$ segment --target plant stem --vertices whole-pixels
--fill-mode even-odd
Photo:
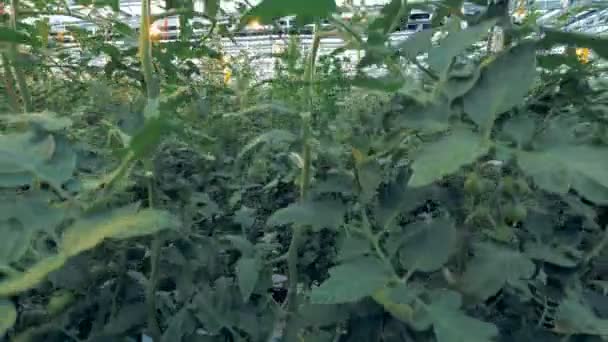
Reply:
[[[156,302],[156,286],[158,282],[159,272],[159,265],[161,245],[162,241],[158,232],[153,238],[151,245],[150,274],[147,286],[146,300],[148,308],[148,327],[153,341],[158,342],[160,341],[162,334],[156,316],[157,307]],[[151,171],[148,177],[148,200],[150,209],[154,207],[154,175]]]
[[[32,106],[31,99],[25,76],[23,72],[20,67],[17,44],[15,43],[11,43],[9,51],[10,55],[12,64],[14,69],[18,87],[19,87],[19,91],[23,100],[23,112],[32,112]],[[18,13],[19,1],[17,0],[11,0],[11,6],[10,25],[13,30],[17,30],[17,17]]]
[[[150,34],[149,32],[151,23],[150,6],[150,0],[142,0],[142,7],[140,29],[139,50],[140,60],[145,81],[148,100],[155,100],[158,96],[158,92],[153,85],[154,79],[154,75],[152,62],[151,43]]]
[[[14,76],[11,69],[9,58],[4,52],[2,55],[2,62],[4,70],[4,78],[5,88],[9,98],[9,104],[12,110],[16,112],[21,111],[19,104],[18,94],[15,92],[14,81]]]
[[[314,72],[317,54],[320,43],[320,26],[318,22],[315,25],[314,37],[305,75],[304,75],[307,86],[307,99],[308,112],[302,115],[303,141],[303,149],[302,153],[303,163],[300,182],[300,202],[305,201],[307,197],[311,174],[311,148],[310,144],[311,128],[311,122],[310,118],[312,110],[312,97]],[[299,227],[295,226],[293,231],[287,257],[289,286],[288,289],[287,309],[288,317],[286,332],[293,337],[296,334],[294,322],[295,322],[294,316],[297,311],[298,303],[297,289],[298,285],[298,271],[297,267],[299,246],[305,227]]]
[[[152,62],[151,43],[149,31],[151,23],[150,4],[150,0],[142,0],[141,7],[142,5],[139,47],[139,52],[146,89],[148,103],[155,101],[159,96],[159,89],[154,83],[154,74]],[[162,334],[156,316],[157,307],[156,302],[156,287],[159,275],[159,264],[162,240],[158,232],[153,238],[151,245],[150,276],[146,293],[148,309],[148,328],[152,338],[156,342],[160,341]],[[150,209],[155,206],[154,195],[154,173],[151,167],[148,175],[148,199]]]

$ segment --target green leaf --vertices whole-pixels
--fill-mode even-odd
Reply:
[[[276,211],[268,219],[267,224],[273,226],[293,224],[301,226],[309,226],[316,231],[325,228],[338,228],[343,222],[346,208],[342,202],[335,200],[319,200],[317,201],[309,201],[301,203],[294,203],[285,208]]]
[[[248,240],[245,237],[237,235],[225,235],[223,238],[229,241],[233,246],[235,248],[243,255],[249,257],[253,257],[255,253],[255,246]]]
[[[14,30],[6,26],[0,26],[0,43],[11,43],[24,44],[30,42],[30,38],[26,33]]]
[[[204,10],[206,15],[214,19],[217,15],[218,11],[220,7],[220,0],[204,0]]]
[[[64,231],[60,245],[58,254],[43,259],[32,266],[25,272],[11,276],[0,281],[0,297],[12,295],[32,288],[45,279],[48,274],[55,271],[61,267],[72,257],[80,253],[93,248],[108,238],[119,239],[124,239],[152,234],[164,229],[177,227],[179,222],[175,217],[165,211],[150,209],[137,210],[137,206],[129,206],[107,212],[98,212],[77,220]]]
[[[478,82],[481,75],[481,69],[473,67],[469,64],[458,67],[452,67],[448,73],[446,79],[441,88],[442,92],[447,98],[447,99],[450,104],[456,99],[460,98],[472,89]]]
[[[171,228],[177,228],[179,223],[176,217],[166,211],[151,209],[145,209],[139,210],[134,206],[128,206],[107,212],[96,213],[80,219],[66,229],[62,238],[61,249],[62,253],[69,257],[90,249],[96,246],[106,239],[125,239],[153,234],[161,230]]]
[[[531,258],[531,259],[538,260],[551,264],[567,268],[572,268],[577,266],[581,258],[572,254],[571,251],[559,247],[559,245],[554,247],[545,244],[532,242],[526,242],[524,245],[525,254]]]
[[[29,249],[33,233],[31,230],[26,229],[19,220],[7,220],[5,221],[0,221],[0,233],[2,237],[2,241],[0,243],[0,265],[8,265],[21,259]]]
[[[255,222],[256,216],[256,210],[245,206],[243,206],[234,213],[233,221],[238,224],[246,231],[247,231],[252,227]]]
[[[387,268],[379,259],[372,257],[363,257],[361,258],[353,259],[347,262],[331,268],[329,271],[330,277],[319,286],[312,289],[311,294],[311,300],[313,304],[335,304],[355,302],[374,293],[377,290],[384,286],[390,280],[390,273]]]
[[[450,114],[450,109],[449,102],[444,100],[439,100],[428,103],[417,104],[403,108],[403,110],[391,115],[387,114],[384,119],[384,127],[387,129],[408,128],[433,133],[444,131],[449,127],[448,122]]]
[[[256,257],[242,257],[237,261],[236,268],[236,274],[238,281],[240,291],[244,301],[247,302],[254,290],[257,283],[261,268],[259,261]]]
[[[318,326],[327,326],[339,323],[348,319],[350,314],[347,306],[338,304],[334,305],[320,304],[304,304],[298,311],[299,316],[307,325]]]
[[[517,46],[503,53],[482,70],[479,81],[463,98],[464,111],[472,118],[483,131],[490,130],[498,115],[522,103],[534,82],[537,76],[536,69],[536,47],[532,44],[525,43]]]
[[[462,302],[460,295],[456,292],[443,290],[432,296],[432,301],[426,309],[428,315],[433,323],[434,332],[438,342],[492,342],[498,335],[498,329],[494,324],[488,323],[469,316],[464,313],[459,309]]]
[[[475,249],[475,256],[468,264],[466,270],[461,279],[462,289],[467,293],[481,300],[484,300],[496,294],[506,283],[516,283],[522,280],[531,277],[535,270],[535,265],[529,258],[517,251],[491,244],[479,244]]]
[[[36,286],[46,278],[48,274],[57,270],[63,266],[67,260],[65,256],[61,254],[55,255],[43,259],[31,266],[24,272],[9,276],[0,280],[0,297],[6,297],[14,295],[32,288]]]
[[[529,175],[533,177],[536,184],[544,190],[562,195],[567,193],[569,189],[575,190],[584,197],[598,204],[608,204],[608,175],[605,171],[608,166],[608,149],[594,146],[578,145],[567,145],[536,152],[518,151],[517,156],[520,167]]]
[[[249,11],[248,11],[241,21],[240,27],[243,27],[251,18],[256,19],[263,24],[270,24],[276,18],[293,15],[300,17],[299,24],[310,23],[312,18],[325,18],[336,11],[337,7],[334,0],[309,0],[305,1],[295,0],[263,0]]]
[[[43,135],[29,132],[23,133],[0,135],[0,187],[13,187],[32,184],[36,180],[45,181],[57,188],[72,178],[76,163],[76,158],[75,154],[64,138],[51,135]]]
[[[49,205],[49,198],[42,192],[32,191],[19,195],[4,196],[0,195],[0,236],[4,237],[0,243],[0,265],[7,265],[20,259],[30,247],[32,237],[37,233],[41,232],[52,233],[57,226],[61,223],[65,216],[64,210]]]
[[[119,311],[111,317],[104,327],[104,333],[115,335],[123,334],[132,329],[145,323],[147,316],[147,304],[140,302],[139,303],[123,304]]]
[[[17,318],[17,312],[15,307],[11,301],[4,299],[0,299],[0,338],[3,338],[7,331],[15,325]]]
[[[401,76],[392,74],[379,77],[373,77],[362,75],[358,75],[352,80],[352,85],[356,87],[389,92],[394,92],[400,89],[404,84],[405,80]]]
[[[352,235],[347,235],[342,241],[339,248],[339,252],[337,258],[338,261],[347,261],[347,260],[367,255],[371,252],[370,242],[366,239]]]
[[[326,178],[321,180],[317,180],[312,186],[311,193],[320,194],[333,193],[337,193],[352,194],[355,188],[354,178],[351,174],[345,173],[336,173],[334,174],[329,174]]]
[[[553,158],[553,154],[549,153],[518,151],[517,154],[517,159],[519,164],[523,171],[534,179],[536,185],[545,190],[551,192],[564,195],[570,190],[570,175],[568,172],[559,161]]]
[[[409,59],[415,59],[419,55],[424,53],[428,53],[432,47],[432,43],[431,39],[435,31],[428,29],[415,33],[408,37],[408,39],[397,45],[397,50],[400,55]]]
[[[364,46],[365,54],[360,60],[357,66],[357,70],[360,70],[366,67],[377,65],[383,65],[386,59],[387,58],[394,54],[394,50],[390,48],[386,45],[388,36],[382,33],[375,31],[370,31],[366,42]]]
[[[184,336],[192,334],[196,329],[197,325],[199,324],[193,316],[190,309],[188,307],[184,307],[174,315],[168,319],[168,325],[161,338],[161,342],[170,342],[181,341]]]
[[[358,167],[357,172],[358,181],[361,188],[361,195],[363,201],[368,201],[374,197],[375,197],[377,190],[379,186],[383,180],[383,176],[381,167],[377,160],[373,159],[367,159],[361,163]]]
[[[489,30],[495,25],[496,21],[494,20],[489,20],[460,31],[453,31],[449,32],[448,36],[441,41],[439,46],[432,48],[429,52],[428,62],[430,67],[436,71],[442,78],[446,75],[449,68],[454,58],[464,52],[473,44],[479,41],[485,36],[489,35]]]
[[[410,179],[408,185],[412,187],[418,187],[428,185],[440,179],[457,171],[462,167],[473,162],[486,153],[489,147],[483,142],[480,136],[466,129],[457,129],[439,140],[425,145],[418,153],[412,165],[413,175]]]
[[[424,221],[420,221],[406,226],[404,242],[399,252],[400,260],[401,264],[407,269],[414,269],[425,272],[430,272],[438,270],[449,260],[455,249],[457,241],[457,232],[451,220],[445,217]]]
[[[516,142],[518,148],[523,148],[532,138],[536,128],[536,123],[534,119],[531,115],[525,114],[521,114],[510,118],[506,121],[502,127],[502,133],[505,134],[514,141]]]
[[[400,13],[402,8],[408,2],[403,0],[391,0],[391,2],[387,4],[382,8],[380,12],[380,16],[374,20],[370,26],[371,30],[381,29],[385,35],[393,32],[389,32],[389,31],[393,22],[402,20],[398,17]]]
[[[273,129],[258,136],[245,145],[239,153],[237,157],[238,160],[242,159],[251,151],[256,147],[262,144],[273,144],[288,143],[292,142],[296,140],[296,136],[292,133],[288,131],[279,129]]]
[[[575,335],[580,334],[602,336],[608,335],[608,320],[599,318],[588,305],[580,294],[574,293],[570,291],[560,304],[556,311],[555,318],[555,330],[561,333]]]
[[[608,38],[603,37],[596,35],[584,34],[586,33],[568,32],[560,31],[555,29],[543,28],[544,36],[540,43],[543,48],[550,48],[556,45],[565,45],[590,48],[600,56],[604,58],[608,58]]]
[[[407,182],[410,175],[402,170],[395,179],[379,190],[377,205],[374,212],[374,217],[379,226],[387,230],[392,226],[399,214],[406,213],[414,209],[421,204],[420,193],[407,188]]]
[[[60,117],[54,112],[46,112],[30,113],[23,113],[17,116],[15,115],[6,115],[0,116],[0,120],[12,125],[16,125],[24,123],[31,124],[36,130],[47,132],[57,132],[63,130],[72,126],[72,120],[67,117]]]
[[[136,158],[141,158],[149,155],[154,152],[164,134],[169,131],[169,124],[165,118],[161,116],[146,120],[146,122],[140,131],[132,137],[129,145],[129,149]]]

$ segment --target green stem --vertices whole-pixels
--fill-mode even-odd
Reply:
[[[300,188],[300,202],[305,201],[307,197],[311,174],[311,147],[310,143],[311,129],[310,115],[312,111],[312,95],[313,87],[312,83],[317,55],[320,43],[320,24],[316,22],[312,47],[305,75],[305,82],[308,83],[307,98],[308,112],[302,115],[303,137],[303,152],[302,150],[303,166],[301,171]],[[298,282],[298,271],[297,267],[298,257],[298,251],[305,228],[296,226],[293,231],[287,258],[289,280],[288,297],[287,301],[288,305],[287,311],[289,316],[288,317],[286,332],[291,335],[296,334],[294,314],[297,312],[298,304],[297,288]]]
[[[4,70],[4,80],[6,92],[9,98],[9,104],[12,110],[16,112],[21,111],[19,104],[18,94],[15,91],[14,82],[15,82],[13,73],[10,66],[10,62],[8,57],[4,52],[2,55],[2,62]]]
[[[303,126],[304,131],[303,136],[303,152],[302,150],[303,165],[301,174],[300,187],[300,201],[304,201],[307,196],[310,183],[311,163],[311,148],[310,143],[311,127],[310,118],[308,115],[304,115],[303,122]]]
[[[20,67],[17,44],[11,43],[9,51],[10,55],[12,64],[15,71],[15,74],[20,93],[23,100],[23,108],[24,112],[32,112],[32,106],[31,99],[25,75]],[[11,0],[11,6],[10,25],[13,30],[17,30],[17,21],[19,2],[18,0]]]
[[[149,280],[147,285],[146,298],[148,309],[148,327],[153,341],[158,342],[161,340],[162,333],[159,326],[156,315],[157,310],[156,297],[156,287],[158,282],[159,272],[159,264],[162,240],[158,232],[153,238],[151,245],[151,255],[150,266],[151,270]],[[151,174],[148,175],[148,199],[150,208],[154,208],[154,174],[150,170]]]
[[[154,75],[152,62],[151,41],[149,32],[151,23],[150,4],[150,0],[142,0],[142,7],[140,28],[139,51],[143,74],[147,92],[148,101],[158,98],[158,92],[154,84]]]

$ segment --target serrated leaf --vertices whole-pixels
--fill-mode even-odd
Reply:
[[[469,316],[460,310],[462,299],[458,293],[451,291],[442,291],[432,296],[432,301],[426,309],[428,315],[433,323],[433,329],[438,342],[492,342],[498,335],[498,329],[494,324],[488,323]]]
[[[0,196],[0,235],[3,239],[0,243],[0,265],[6,265],[19,260],[29,248],[31,245],[31,239],[34,234],[41,232],[51,233],[61,223],[65,216],[64,210],[50,205],[48,196],[41,192],[31,191],[20,195]]]
[[[408,37],[408,39],[398,45],[397,46],[397,50],[400,55],[410,59],[415,59],[419,54],[427,53],[431,50],[432,46],[432,42],[431,38],[436,31],[428,29],[415,33]]]
[[[363,75],[358,75],[352,80],[352,85],[356,87],[389,92],[394,92],[402,88],[405,82],[405,79],[398,75],[386,75],[378,77],[374,77]]]
[[[26,271],[13,276],[7,277],[0,281],[0,297],[8,297],[27,290],[33,288],[46,278],[47,275],[52,272],[57,270],[63,266],[66,261],[66,257],[61,254],[43,259],[27,269]]]
[[[253,225],[255,221],[256,215],[256,210],[245,206],[243,206],[234,213],[233,221],[238,224],[246,231],[250,229]]]
[[[560,250],[559,246],[553,247],[545,244],[530,242],[524,244],[524,250],[526,255],[535,260],[539,260],[550,264],[557,265],[561,267],[570,268],[576,267],[581,259],[564,250]]]
[[[371,252],[370,242],[364,238],[352,235],[347,235],[343,240],[339,248],[337,259],[339,261],[347,261],[347,260],[363,256]]]
[[[179,312],[168,319],[168,325],[161,338],[161,342],[170,342],[181,341],[183,336],[191,334],[194,332],[198,324],[188,307],[183,307]]]
[[[129,149],[136,158],[141,158],[149,155],[154,152],[156,148],[159,144],[163,135],[169,131],[170,127],[169,122],[162,116],[156,116],[147,120],[142,128],[130,139]]]
[[[242,159],[246,155],[256,147],[262,144],[274,144],[287,143],[295,141],[296,137],[293,133],[285,130],[273,129],[262,134],[253,139],[242,148],[237,157],[238,160]]]
[[[237,249],[244,255],[250,257],[254,256],[255,250],[255,246],[248,240],[245,237],[237,235],[225,235],[223,238],[227,240]]]
[[[536,46],[526,43],[517,46],[501,54],[492,62],[483,68],[478,82],[463,98],[464,110],[483,131],[490,130],[498,115],[522,103],[528,93],[536,78]]]
[[[457,68],[455,67],[451,68],[441,89],[443,94],[447,97],[448,103],[450,103],[464,95],[472,89],[477,83],[481,75],[481,69],[477,67],[473,67],[467,64]]]
[[[147,316],[147,307],[145,303],[134,303],[123,305],[116,315],[113,315],[104,327],[104,333],[115,335],[119,335],[145,323]]]
[[[475,249],[475,256],[467,265],[466,270],[461,279],[461,288],[467,293],[481,300],[484,300],[494,295],[506,284],[510,282],[516,283],[522,280],[531,277],[535,270],[535,265],[529,258],[519,252],[496,245],[490,244],[479,244]]]
[[[608,335],[608,320],[599,318],[593,311],[591,307],[584,301],[581,295],[570,291],[564,299],[560,303],[556,311],[555,318],[555,331],[564,334],[569,334],[576,335],[580,334],[602,336]]]
[[[164,229],[175,228],[178,226],[178,219],[166,211],[151,209],[146,209],[138,210],[131,206],[113,210],[109,212],[101,212],[78,220],[64,231],[61,244],[61,250],[63,254],[69,257],[80,253],[86,250],[93,248],[106,239],[125,239],[152,234]]]
[[[311,187],[311,192],[317,194],[334,193],[338,193],[351,194],[355,188],[354,178],[351,174],[343,173],[329,174],[325,179],[319,180]]]
[[[239,287],[243,300],[247,302],[254,290],[257,283],[261,268],[261,266],[258,259],[254,257],[242,257],[237,261],[236,268],[236,274],[238,281]]]
[[[407,1],[401,0],[392,0],[380,10],[380,16],[373,21],[370,26],[370,30],[381,29],[384,34],[388,34],[393,33],[389,31],[393,22],[402,20],[397,16],[400,14],[402,6],[406,5]]]
[[[37,179],[47,182],[57,188],[67,181],[72,178],[76,165],[76,155],[64,138],[51,135],[40,135],[32,132],[24,133],[0,135],[0,187],[13,187],[32,184]]]
[[[373,159],[368,159],[358,165],[357,172],[357,176],[359,184],[361,188],[361,195],[363,201],[368,201],[374,197],[375,197],[378,187],[382,183],[383,177],[382,170],[380,165],[377,160]]]
[[[349,311],[347,306],[338,304],[334,305],[316,304],[306,304],[298,310],[298,314],[300,317],[306,324],[314,326],[329,326],[347,320],[349,317]]]
[[[480,136],[466,129],[457,129],[447,135],[441,138],[437,141],[425,145],[418,153],[411,167],[413,171],[413,175],[410,179],[408,185],[414,187],[418,187],[428,185],[440,179],[457,171],[462,167],[471,163],[488,152],[489,146],[485,144]]]
[[[429,52],[428,62],[430,67],[438,73],[441,77],[445,76],[454,58],[464,52],[473,44],[479,41],[485,36],[489,35],[489,30],[495,25],[496,21],[494,20],[489,20],[460,31],[453,31],[448,34],[448,36],[441,41],[439,46],[432,49]]]
[[[14,30],[6,26],[0,26],[0,42],[5,43],[11,43],[24,44],[30,42],[30,38],[26,33],[19,31]]]
[[[312,289],[311,294],[311,302],[314,304],[335,304],[355,302],[372,294],[386,284],[390,278],[390,273],[385,266],[379,259],[372,257],[364,257],[355,259],[331,268],[329,271],[330,277],[319,286]],[[355,276],[356,281],[353,280]]]
[[[11,301],[4,299],[0,299],[0,338],[3,338],[7,331],[15,325],[17,318],[17,312],[15,307]]]
[[[400,260],[401,264],[407,269],[413,268],[423,272],[431,272],[440,269],[449,259],[455,249],[457,241],[457,233],[452,221],[444,216],[440,218],[432,219],[427,222],[421,221],[406,226],[404,242],[399,252]]]
[[[308,226],[315,230],[319,230],[325,228],[338,228],[343,222],[346,208],[342,202],[335,200],[320,200],[316,201],[309,201],[301,203],[294,203],[285,208],[275,211],[268,219],[267,224],[271,226],[295,224],[295,225]]]
[[[547,191],[559,194],[566,194],[570,188],[575,190],[584,197],[598,204],[608,204],[608,174],[604,171],[608,166],[608,149],[594,146],[578,145],[567,145],[536,152],[519,151],[517,155],[518,161],[523,171],[532,177],[538,186]]]
[[[57,132],[72,126],[72,120],[67,117],[61,117],[52,112],[39,112],[35,113],[23,113],[17,116],[13,115],[6,115],[0,116],[0,120],[12,125],[24,123],[33,125],[36,129],[47,132]]]
[[[401,213],[406,213],[412,210],[420,204],[419,192],[407,188],[407,182],[410,175],[404,171],[401,171],[396,178],[378,191],[378,201],[374,213],[374,217],[377,223],[386,230],[388,230],[396,219]]]
[[[394,129],[402,127],[414,129],[432,133],[444,131],[449,127],[448,120],[451,113],[448,101],[436,101],[426,104],[417,104],[412,107],[408,107],[396,115],[386,116],[384,120],[384,126],[387,128]]]
[[[533,136],[534,132],[536,128],[536,123],[534,119],[529,115],[525,114],[521,114],[514,117],[510,118],[506,121],[502,127],[502,133],[505,134],[515,141],[518,147],[521,148],[530,141]]]

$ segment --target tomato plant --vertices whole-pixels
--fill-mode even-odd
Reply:
[[[485,10],[470,18],[461,13],[462,1],[446,0],[423,4],[392,0],[374,18],[357,12],[351,21],[341,20],[334,0],[264,0],[243,10],[235,31],[255,17],[262,25],[292,14],[298,24],[314,26],[306,48],[302,36],[290,35],[274,59],[273,77],[263,80],[256,75],[256,59],[245,53],[230,59],[222,50],[222,39],[233,39],[229,26],[217,19],[223,11],[220,0],[206,0],[204,12],[195,10],[191,1],[167,1],[166,14],[152,14],[149,0],[142,0],[139,29],[128,26],[116,15],[67,13],[58,1],[11,2],[0,26],[1,78],[0,127],[0,340],[13,341],[328,341],[434,341],[443,342],[600,340],[608,334],[605,302],[608,184],[606,49],[606,38],[539,26],[533,19],[516,26],[509,15],[509,1],[482,2]],[[105,29],[94,32],[71,27],[76,48],[50,44],[48,14],[74,15]],[[412,10],[433,9],[433,28],[414,33],[402,42],[391,43],[391,37]],[[154,41],[149,29],[154,21],[177,14],[183,31],[174,41]],[[118,1],[78,1],[82,5],[118,13]],[[498,25],[505,36],[499,50],[489,51],[487,42]],[[193,36],[192,18],[203,18],[211,23],[204,36]],[[345,45],[327,54],[321,52],[326,37],[340,37]],[[593,50],[591,61],[581,61],[571,47]],[[553,53],[553,47],[567,47],[566,53]],[[341,53],[357,50],[356,58]]]

